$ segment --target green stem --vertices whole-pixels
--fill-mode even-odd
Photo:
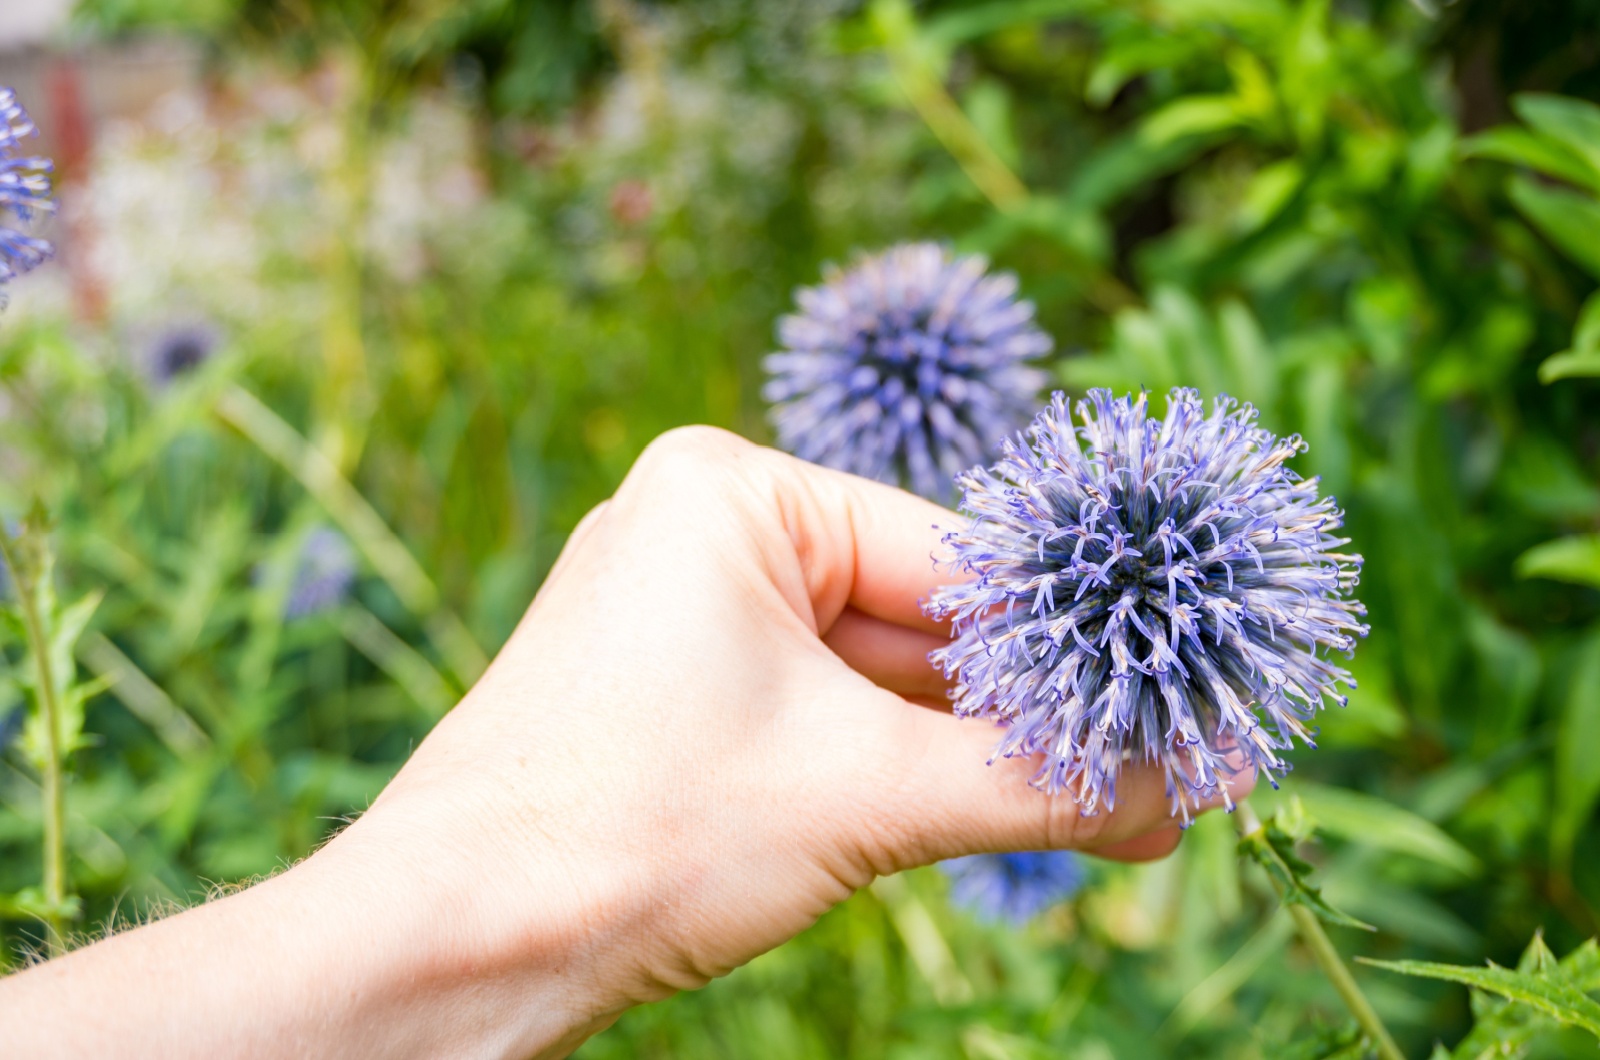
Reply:
[[[406,608],[423,620],[429,634],[463,685],[470,686],[487,667],[487,657],[461,619],[445,606],[439,590],[409,550],[362,494],[346,479],[332,460],[251,393],[237,386],[230,386],[219,396],[215,408],[219,416],[292,474],[344,531],[374,569],[394,591]]]
[[[1405,1060],[1404,1055],[1360,988],[1315,914],[1303,904],[1285,902],[1286,907],[1300,934],[1323,973],[1344,1001],[1348,1009],[1371,1041],[1381,1060]],[[1258,832],[1263,826],[1248,802],[1240,801],[1235,812],[1237,827],[1242,838]],[[1273,886],[1281,898],[1286,897],[1275,881]]]
[[[42,888],[48,908],[44,916],[48,951],[53,957],[65,951],[64,911],[66,902],[65,794],[60,726],[61,715],[43,618],[39,613],[36,592],[26,565],[19,563],[14,544],[7,531],[0,530],[0,551],[13,578],[26,632],[29,651],[35,661],[37,696],[46,731],[46,757],[42,768],[43,846]]]

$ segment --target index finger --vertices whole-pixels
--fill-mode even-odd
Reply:
[[[784,521],[803,565],[814,608],[825,629],[847,604],[872,617],[913,629],[948,634],[948,624],[925,616],[920,603],[937,587],[959,579],[936,562],[943,536],[964,523],[966,517],[900,489],[843,472],[817,466],[773,451],[781,462],[780,487]]]

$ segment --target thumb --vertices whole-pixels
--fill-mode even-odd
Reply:
[[[1038,766],[1037,755],[989,761],[998,736],[995,726],[910,706],[900,720],[906,728],[894,766],[900,773],[888,811],[898,816],[906,849],[899,852],[906,865],[923,864],[973,853],[1065,849],[1104,852],[1107,856],[1138,858],[1146,845],[1134,841],[1152,833],[1169,831],[1177,824],[1164,772],[1156,766],[1127,762],[1117,780],[1115,808],[1084,817],[1070,793],[1047,794],[1028,784]],[[1245,797],[1255,784],[1254,773],[1246,770],[1227,783],[1233,801]],[[1202,811],[1225,805],[1221,796],[1202,803]]]

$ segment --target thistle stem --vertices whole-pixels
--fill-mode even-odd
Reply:
[[[1405,1060],[1404,1055],[1360,988],[1315,914],[1304,905],[1285,902],[1286,906],[1302,939],[1310,950],[1320,969],[1339,994],[1352,1015],[1371,1041],[1381,1060]],[[1234,814],[1239,834],[1243,838],[1255,834],[1263,825],[1247,801],[1240,801]],[[1281,898],[1285,897],[1282,889],[1274,880],[1274,888]]]
[[[8,532],[0,528],[0,552],[13,579],[26,633],[28,648],[36,667],[36,690],[46,732],[46,755],[42,770],[43,850],[42,887],[47,907],[44,917],[48,951],[53,957],[65,951],[64,911],[66,899],[65,798],[64,767],[60,736],[61,715],[47,637],[30,573],[17,560],[16,550]]]

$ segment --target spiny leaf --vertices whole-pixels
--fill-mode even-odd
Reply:
[[[1374,927],[1334,908],[1321,896],[1320,889],[1307,882],[1313,867],[1295,854],[1296,836],[1279,825],[1277,816],[1239,841],[1240,853],[1254,860],[1267,872],[1286,904],[1300,904],[1328,923],[1368,931],[1376,931]],[[1295,830],[1295,824],[1304,822],[1291,819],[1290,827]]]
[[[1579,989],[1589,992],[1600,990],[1600,943],[1591,938],[1560,960],[1559,965],[1568,982]]]
[[[1542,972],[1525,972],[1492,965],[1481,968],[1420,961],[1386,961],[1357,957],[1365,964],[1407,975],[1455,982],[1499,995],[1528,1006],[1561,1023],[1584,1029],[1600,1038],[1600,1003],[1548,967]]]

